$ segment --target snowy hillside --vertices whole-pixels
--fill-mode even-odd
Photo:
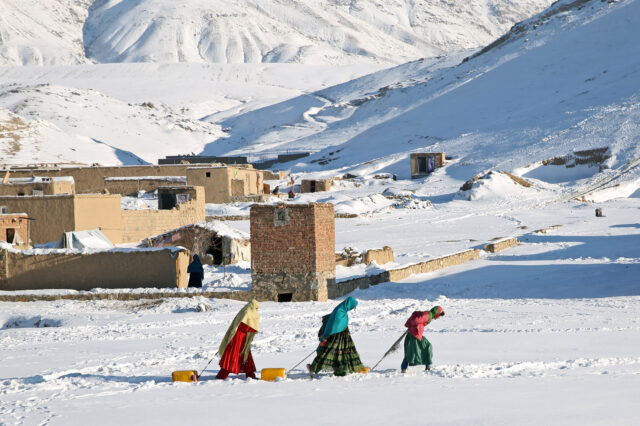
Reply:
[[[211,1],[207,0],[148,0],[144,1],[108,0],[0,0],[0,64],[15,65],[72,64],[87,62],[212,62],[220,63],[287,62],[312,64],[395,63],[455,50],[479,47],[488,43],[508,30],[514,23],[539,11],[550,4],[552,0],[483,0],[463,1],[357,0],[351,1],[329,0],[242,0]]]
[[[0,149],[5,155],[0,156],[0,164],[19,164],[39,162],[73,162],[111,164],[137,164],[141,161],[154,162],[166,155],[201,151],[206,144],[225,135],[217,125],[198,120],[203,116],[215,113],[223,117],[233,115],[298,96],[308,90],[316,90],[364,75],[371,66],[361,65],[339,67],[286,64],[174,64],[132,63],[49,67],[0,67],[0,109],[7,110],[0,117]],[[14,116],[41,130],[17,133],[11,130]],[[3,145],[5,140],[11,140],[10,145]]]
[[[92,0],[0,0],[0,65],[39,65],[76,64],[88,62],[85,56],[82,29]]]
[[[184,150],[195,151],[207,140],[223,134],[218,126],[186,118],[165,107],[147,103],[136,105],[126,103],[89,89],[71,89],[66,87],[47,85],[29,85],[25,86],[14,84],[0,89],[1,104],[12,113],[1,107],[0,126],[8,126],[12,120],[21,123],[20,132],[0,131],[0,141],[12,140],[12,144],[0,146],[3,151],[1,163],[19,164],[32,163],[37,159],[46,162],[84,161],[88,158],[94,158],[96,162],[110,164],[134,164],[155,163],[159,157],[175,152],[175,140],[180,140]],[[135,153],[131,152],[131,145],[135,146]]]
[[[640,137],[640,45],[636,42],[640,37],[640,1],[630,0],[613,2],[562,0],[541,14],[519,24],[504,37],[456,66],[450,66],[450,59],[418,61],[360,79],[222,121],[221,125],[230,129],[230,138],[209,145],[203,153],[228,153],[280,149],[323,150],[291,167],[295,170],[337,170],[363,174],[381,170],[408,176],[407,154],[415,150],[444,151],[456,159],[446,173],[463,181],[492,168],[511,170],[576,150],[609,147],[611,152],[606,167],[618,168],[640,157],[637,141]]]

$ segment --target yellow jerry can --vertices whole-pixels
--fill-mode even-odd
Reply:
[[[261,380],[268,381],[275,381],[279,378],[284,379],[286,376],[286,372],[285,368],[263,368],[261,371]]]
[[[197,371],[193,370],[185,370],[181,371],[174,371],[172,374],[172,381],[174,382],[178,381],[183,382],[197,382],[198,380],[198,376]]]
[[[360,373],[364,374],[365,373],[369,373],[370,369],[370,368],[365,366],[364,368],[365,369],[359,372]]]

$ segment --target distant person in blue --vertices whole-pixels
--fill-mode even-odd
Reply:
[[[193,261],[189,265],[187,271],[189,275],[188,287],[196,287],[201,288],[203,279],[204,271],[203,266],[198,255],[194,253],[193,257]]]
[[[322,324],[318,336],[320,343],[317,349],[317,354],[313,362],[307,365],[311,379],[314,374],[324,370],[333,371],[336,376],[343,376],[349,373],[360,372],[364,372],[365,368],[360,359],[349,331],[348,326],[348,312],[356,307],[358,303],[353,297],[348,297],[334,309],[332,313],[322,318]]]

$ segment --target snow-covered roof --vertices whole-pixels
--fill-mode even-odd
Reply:
[[[105,177],[104,180],[107,181],[135,181],[146,180],[158,181],[181,182],[186,182],[187,180],[186,176],[128,176],[126,177]]]
[[[18,178],[10,178],[7,180],[7,184],[27,184],[36,183],[59,182],[69,182],[74,183],[74,179],[72,176],[50,177],[32,176],[34,177]],[[0,184],[2,183],[0,180]]]
[[[171,234],[190,227],[196,227],[214,232],[219,236],[228,237],[234,239],[242,239],[247,240],[250,238],[248,234],[232,227],[221,221],[211,221],[207,222],[201,222],[180,227],[149,237],[150,240],[164,235]]]

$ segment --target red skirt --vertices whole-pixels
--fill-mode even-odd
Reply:
[[[250,350],[246,362],[243,362],[242,357],[242,352],[248,332],[257,332],[242,322],[238,327],[238,328],[234,336],[227,346],[220,360],[219,364],[221,368],[234,374],[245,373],[251,374],[255,373],[256,369]]]

